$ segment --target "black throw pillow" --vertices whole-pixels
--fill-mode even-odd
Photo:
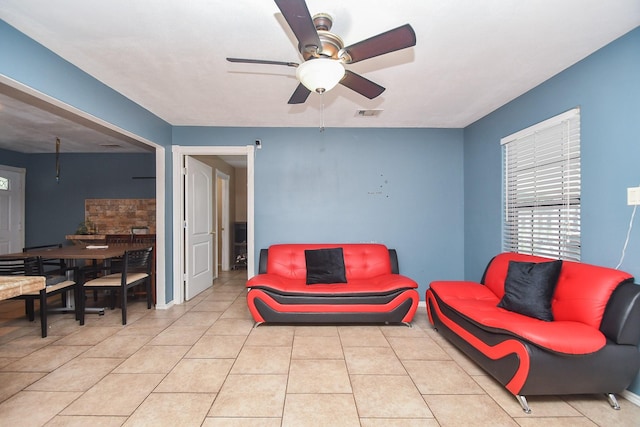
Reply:
[[[498,306],[511,311],[546,321],[553,321],[553,315],[551,309],[551,302],[560,273],[562,265],[562,260],[538,263],[510,261],[504,287],[505,293]]]
[[[343,283],[347,282],[346,277],[343,254],[342,248],[330,248],[328,249],[305,250],[306,269],[307,271],[306,284],[320,284]]]

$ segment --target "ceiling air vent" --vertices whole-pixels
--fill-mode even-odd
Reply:
[[[100,146],[107,148],[122,148],[122,146],[118,144],[100,144]]]
[[[382,112],[384,110],[374,109],[370,109],[368,110],[357,110],[356,115],[358,117],[372,117],[379,116]]]

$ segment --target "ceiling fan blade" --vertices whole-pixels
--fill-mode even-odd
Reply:
[[[301,52],[306,51],[314,53],[321,49],[321,42],[307,6],[304,0],[274,0],[294,34],[299,43],[299,49]]]
[[[380,34],[346,47],[342,51],[347,54],[343,56],[346,63],[354,63],[377,56],[410,47],[416,45],[416,39],[415,32],[409,23],[399,27]]]
[[[261,64],[274,65],[280,65],[294,67],[298,67],[299,65],[298,63],[290,62],[279,61],[263,60],[256,59],[234,58],[226,58],[228,62],[241,63]]]
[[[289,100],[287,104],[300,104],[304,103],[307,99],[311,91],[302,84],[300,83]]]
[[[348,70],[345,70],[345,75],[340,82],[342,85],[370,99],[377,97],[385,91],[385,88],[359,75]]]

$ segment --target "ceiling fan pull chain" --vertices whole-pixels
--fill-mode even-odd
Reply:
[[[321,123],[320,132],[322,132],[325,130],[324,111],[324,92],[323,92],[319,94],[321,95]]]

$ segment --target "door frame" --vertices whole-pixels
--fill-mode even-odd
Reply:
[[[19,236],[20,242],[18,242],[18,247],[12,249],[8,252],[20,252],[25,245],[25,221],[26,215],[25,208],[26,200],[25,202],[26,194],[26,168],[21,168],[0,164],[0,171],[6,171],[18,175],[18,186],[19,190],[17,193],[19,198],[18,202],[20,211],[20,217],[17,219],[19,224],[11,224],[17,226],[19,229]]]
[[[218,253],[220,253],[220,271],[230,271],[230,222],[229,217],[230,209],[229,205],[230,201],[229,196],[229,186],[230,176],[217,169],[215,171],[216,199],[213,203],[217,203],[220,199],[221,209],[221,214],[218,218],[218,213],[216,208],[216,232],[221,229],[220,236],[221,247],[218,247],[217,243],[218,239],[216,237],[216,271],[218,265],[217,263]],[[218,194],[218,184],[219,180],[222,181],[222,190],[221,194]]]
[[[247,157],[247,274],[250,279],[254,274],[254,266],[255,262],[254,255],[254,145],[240,146],[187,146],[173,145],[172,150],[172,160],[173,190],[172,212],[173,224],[172,228],[173,238],[172,256],[173,262],[173,303],[179,304],[184,302],[183,284],[184,280],[184,255],[185,245],[182,237],[184,228],[184,188],[183,184],[184,156],[207,156],[242,155]]]
[[[20,99],[33,106],[40,108],[69,119],[85,126],[97,126],[97,129],[106,129],[117,133],[151,147],[155,150],[156,194],[156,246],[154,252],[156,260],[156,308],[162,309],[169,308],[166,302],[166,283],[167,277],[166,273],[165,228],[166,220],[165,209],[167,193],[165,186],[166,151],[164,146],[104,120],[22,83],[0,74],[0,92],[7,94],[16,90],[20,95]]]

